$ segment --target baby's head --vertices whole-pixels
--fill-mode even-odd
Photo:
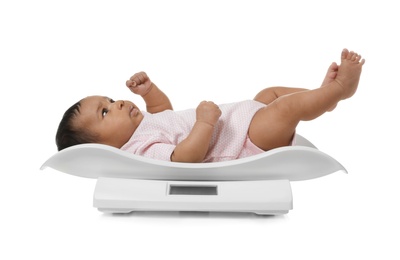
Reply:
[[[59,125],[56,136],[56,143],[59,151],[68,147],[75,145],[87,143],[97,143],[104,144],[120,148],[128,141],[140,123],[143,118],[143,114],[132,102],[123,100],[115,101],[109,98],[102,96],[90,96],[81,100],[69,108],[65,113]]]

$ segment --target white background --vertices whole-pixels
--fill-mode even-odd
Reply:
[[[399,54],[398,25],[400,21],[396,1],[205,1],[15,1],[0,2],[0,83],[2,90],[1,142],[2,162],[0,189],[0,259],[160,259],[166,257],[177,259],[295,259],[399,259],[399,205],[399,128],[398,124]],[[318,179],[292,183],[294,208],[289,214],[279,217],[259,217],[249,214],[136,213],[125,216],[104,215],[91,206],[95,180],[71,176],[49,169],[39,171],[41,164],[56,151],[54,137],[61,116],[68,107],[85,96],[95,94],[106,95],[116,99],[129,99],[143,107],[140,99],[125,88],[125,80],[138,71],[146,71],[152,80],[169,95],[176,110],[195,107],[203,99],[223,103],[252,98],[262,88],[274,85],[311,88],[319,86],[330,63],[340,61],[340,51],[345,47],[361,53],[366,59],[358,91],[352,99],[341,102],[336,110],[310,122],[301,123],[297,131],[313,142],[317,147],[342,163],[350,171],[348,175],[338,173]]]

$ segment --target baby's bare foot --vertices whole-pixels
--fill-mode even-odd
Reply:
[[[342,87],[343,93],[343,99],[349,98],[354,95],[357,89],[363,65],[366,61],[360,57],[362,56],[352,51],[349,52],[347,49],[343,49],[341,56],[341,63],[338,70],[336,78],[334,80]]]

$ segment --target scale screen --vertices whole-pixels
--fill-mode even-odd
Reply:
[[[170,185],[169,191],[169,195],[218,195],[217,190],[217,186],[213,186],[193,185]]]

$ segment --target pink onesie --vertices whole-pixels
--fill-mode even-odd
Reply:
[[[190,132],[196,120],[196,113],[194,109],[175,112],[176,111],[168,110],[158,113],[152,114],[143,111],[144,118],[139,125],[128,142],[121,147],[121,149],[135,154],[157,159],[170,161],[171,154],[174,150],[176,145],[186,138]],[[263,152],[263,151],[253,144],[248,137],[248,129],[251,121],[255,113],[260,109],[266,105],[253,100],[239,102],[221,105],[219,107],[222,112],[222,114],[215,126],[209,150],[203,162],[212,162],[232,160],[249,156]]]

